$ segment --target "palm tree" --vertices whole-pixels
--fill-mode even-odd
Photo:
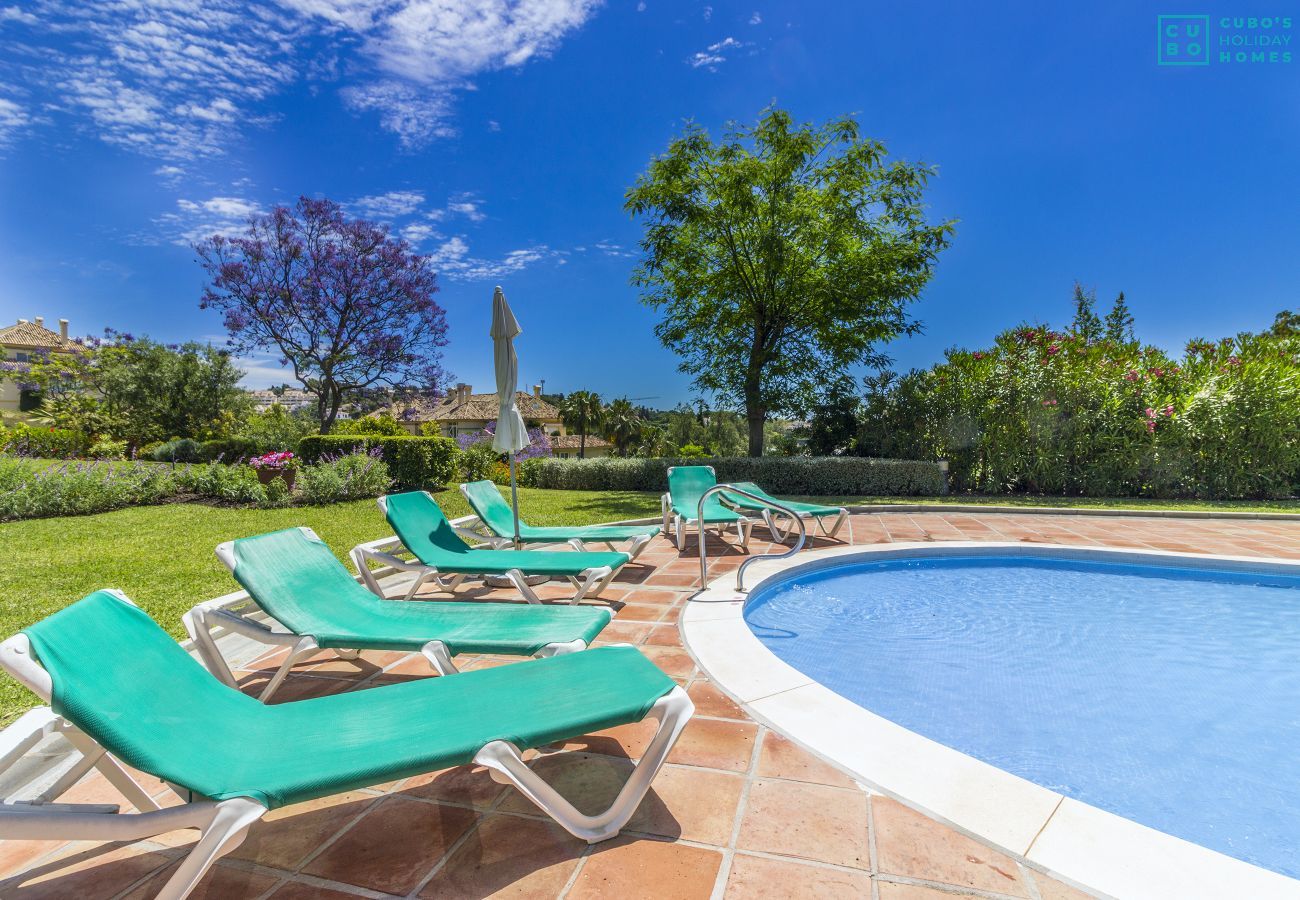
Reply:
[[[600,396],[592,392],[583,390],[570,393],[562,403],[560,410],[565,425],[576,430],[580,437],[579,459],[585,458],[585,443],[587,435],[601,423],[604,409]]]
[[[642,421],[636,410],[628,399],[621,398],[612,402],[604,412],[605,437],[614,445],[618,456],[627,457],[631,448],[638,441],[642,427]]]
[[[672,448],[666,429],[662,426],[648,422],[644,422],[641,427],[636,452],[637,457],[654,458],[668,456]]]

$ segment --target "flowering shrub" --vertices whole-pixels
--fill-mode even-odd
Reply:
[[[480,441],[464,448],[461,458],[461,474],[465,482],[479,481],[490,478],[494,468],[500,460],[500,454],[486,441]]]
[[[178,488],[170,467],[134,463],[128,464],[101,462],[81,463],[71,462],[40,468],[19,459],[0,457],[0,520],[88,514],[129,506],[159,503],[174,495]]]
[[[86,434],[69,429],[31,426],[21,423],[0,431],[0,451],[20,456],[54,459],[70,459],[84,455],[91,441]]]
[[[295,454],[290,451],[280,451],[269,453],[250,459],[249,463],[253,468],[280,471],[296,468]]]
[[[1040,327],[1022,327],[999,334],[993,347],[975,352],[954,350],[935,368],[873,382],[857,444],[861,453],[950,461],[950,484],[958,490],[1103,496],[1284,497],[1294,493],[1300,475],[1300,339],[1246,334],[1219,342],[1191,341],[1182,359],[1174,359],[1155,347],[1104,339],[1090,340]]]
[[[392,479],[379,447],[372,450],[323,459],[315,465],[302,469],[298,483],[304,503],[323,504],[380,496],[390,488]]]

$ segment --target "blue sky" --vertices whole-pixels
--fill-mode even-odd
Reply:
[[[751,121],[773,99],[803,120],[852,113],[896,155],[940,167],[929,198],[934,218],[958,218],[956,235],[923,299],[912,308],[927,331],[890,347],[899,367],[930,364],[952,345],[977,346],[1019,320],[1064,320],[1074,279],[1095,288],[1104,303],[1124,289],[1144,338],[1176,349],[1187,339],[1264,327],[1279,308],[1300,305],[1300,166],[1300,62],[1158,67],[1156,16],[1171,9],[1148,3],[1045,4],[612,0],[484,0],[469,14],[451,0],[288,0],[250,4],[224,0],[0,0],[0,319],[69,317],[77,334],[113,326],[167,340],[221,335],[219,319],[197,308],[203,278],[187,243],[210,232],[235,229],[246,213],[305,194],[328,196],[392,225],[436,259],[451,329],[446,365],[459,377],[487,390],[492,377],[487,332],[492,285],[503,284],[521,322],[521,378],[560,391],[588,388],[668,406],[689,396],[689,385],[651,333],[655,318],[628,284],[640,228],[622,212],[622,192],[690,117],[716,132],[727,120]],[[1220,21],[1271,10],[1218,3],[1189,11],[1210,15],[1212,41],[1232,33],[1292,39],[1292,26],[1242,31]],[[270,359],[250,360],[250,383],[279,381]]]

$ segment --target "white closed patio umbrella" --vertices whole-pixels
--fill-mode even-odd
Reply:
[[[530,443],[526,427],[518,408],[516,396],[518,373],[518,362],[513,343],[514,338],[522,332],[500,286],[496,286],[492,303],[492,323],[490,334],[493,341],[494,363],[499,407],[493,449],[509,455],[510,481],[514,528],[514,548],[521,548],[519,529],[519,508],[517,496],[516,454]]]

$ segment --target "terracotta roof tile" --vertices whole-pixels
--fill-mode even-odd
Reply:
[[[58,333],[31,322],[21,322],[0,329],[0,345],[27,348],[71,351],[77,347],[76,343],[63,337]]]
[[[548,438],[553,450],[575,450],[581,447],[581,439],[579,435],[565,435],[563,436],[552,436]],[[595,448],[609,448],[613,445],[602,438],[589,434],[586,439],[586,446],[588,450]]]
[[[498,412],[498,402],[496,393],[470,394],[466,402],[458,404],[456,394],[452,392],[437,401],[419,399],[394,405],[391,410],[392,415],[400,421],[456,421],[460,420],[487,421],[496,420]],[[560,418],[558,410],[552,405],[530,393],[517,392],[516,401],[524,419],[548,422],[558,422]]]

